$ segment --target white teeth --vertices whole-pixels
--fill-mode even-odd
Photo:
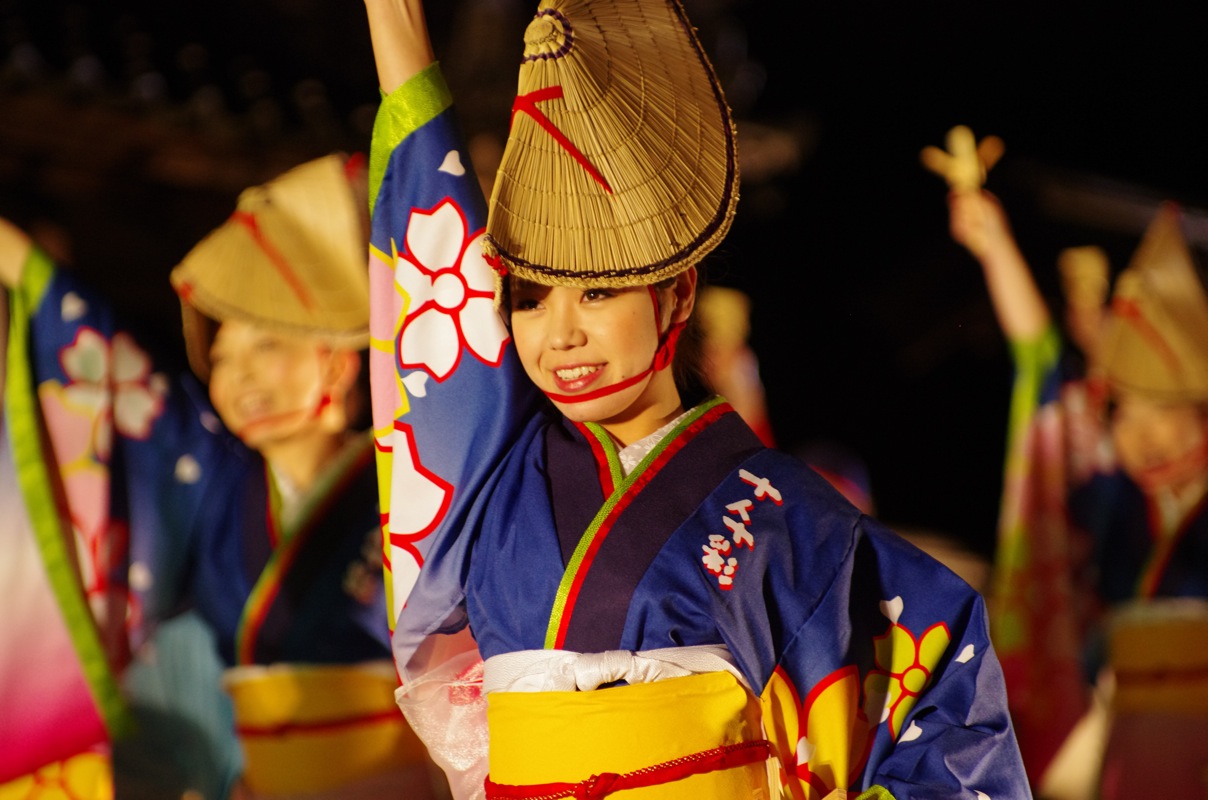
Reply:
[[[265,404],[263,398],[255,397],[244,397],[236,404],[240,411],[245,414],[254,414],[259,412],[264,408]]]
[[[572,381],[589,375],[597,371],[598,367],[592,366],[582,366],[574,368],[554,370],[559,379],[566,381]]]

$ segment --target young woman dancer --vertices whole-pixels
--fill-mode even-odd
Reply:
[[[542,2],[526,34],[510,135],[487,215],[416,0],[366,0],[384,100],[371,153],[371,376],[396,624],[392,643],[402,679],[399,702],[461,796],[821,797],[846,791],[868,797],[1028,797],[980,597],[946,569],[860,513],[799,460],[767,448],[721,397],[692,397],[673,377],[677,340],[693,314],[698,264],[725,236],[737,200],[738,170],[733,123],[714,74],[678,1]]]

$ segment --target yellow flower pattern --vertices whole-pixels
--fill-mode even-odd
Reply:
[[[879,668],[869,673],[864,684],[867,711],[880,711],[869,717],[888,722],[891,734],[895,740],[901,736],[904,720],[930,682],[933,671],[952,640],[946,624],[940,623],[931,626],[917,639],[911,631],[895,621],[884,635],[874,639],[876,664]]]
[[[837,788],[846,790],[854,783],[865,766],[872,741],[872,728],[860,705],[860,680],[858,669],[853,665],[836,670],[816,685],[802,703],[796,703],[797,695],[790,679],[778,668],[762,697],[765,725],[773,748],[780,756],[779,774],[782,796],[796,800],[821,800]]]
[[[894,741],[900,740],[906,718],[931,682],[933,672],[952,640],[949,630],[943,622],[931,626],[919,637],[897,621],[901,610],[900,598],[882,604],[891,623],[883,635],[873,638],[875,665],[862,679],[857,665],[847,665],[835,670],[814,685],[803,701],[791,678],[779,667],[774,671],[761,696],[765,729],[779,764],[780,797],[795,800],[821,800],[837,789],[846,790],[856,784],[866,765],[877,727],[885,722]]]

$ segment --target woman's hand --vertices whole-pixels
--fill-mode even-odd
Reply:
[[[963,245],[980,261],[1004,257],[1016,246],[1009,222],[998,200],[990,192],[980,189],[954,191],[949,194],[948,200],[950,215],[950,232],[955,241]]]
[[[959,125],[951,129],[946,136],[946,151],[934,146],[926,146],[919,155],[925,167],[944,178],[954,192],[977,191],[984,183],[988,172],[1001,157],[1005,149],[1004,143],[999,137],[987,136],[978,143],[968,126]]]
[[[978,143],[968,127],[958,126],[949,131],[946,142],[947,151],[934,147],[923,148],[921,159],[925,167],[944,178],[950,189],[948,197],[951,236],[970,251],[980,264],[996,314],[1004,334],[1012,341],[1030,341],[1041,335],[1051,322],[1048,309],[1033,279],[1028,265],[1017,244],[1006,214],[996,197],[982,188],[987,173],[1005,151],[1002,141],[996,137],[986,137]]]

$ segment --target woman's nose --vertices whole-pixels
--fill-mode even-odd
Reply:
[[[550,346],[554,349],[567,349],[579,346],[585,343],[586,339],[575,309],[567,304],[554,304],[550,310],[549,319],[548,339]]]
[[[231,358],[228,363],[229,373],[233,382],[238,385],[246,383],[255,376],[250,360],[242,358]]]

